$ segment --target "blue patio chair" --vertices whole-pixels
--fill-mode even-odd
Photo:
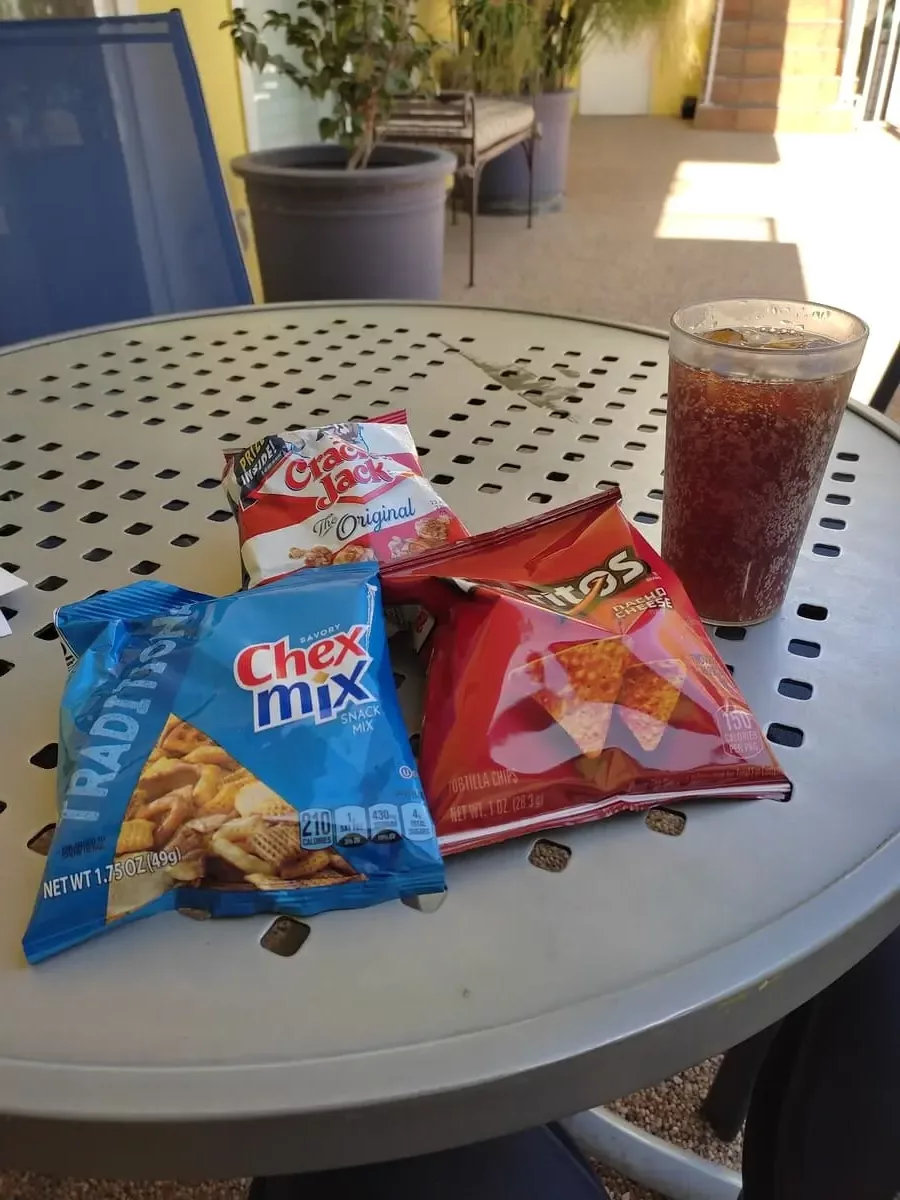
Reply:
[[[141,17],[73,20],[0,21],[0,345],[100,324],[184,311],[250,303],[252,297],[215,151],[198,76],[180,12]]]
[[[872,408],[883,413],[888,407],[895,396],[900,394],[900,344],[898,344],[888,365],[881,379],[874,392],[870,403]]]

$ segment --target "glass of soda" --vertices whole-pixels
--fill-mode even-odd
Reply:
[[[703,620],[724,626],[761,623],[782,605],[868,333],[865,323],[850,313],[813,303],[743,299],[698,303],[675,312],[671,322],[662,540],[662,554],[677,573]]]

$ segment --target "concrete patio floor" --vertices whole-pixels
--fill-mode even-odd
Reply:
[[[853,310],[869,322],[872,332],[854,392],[858,399],[869,397],[900,337],[900,138],[877,127],[846,135],[717,133],[695,130],[691,124],[670,118],[586,117],[574,121],[568,193],[564,212],[539,216],[531,233],[519,217],[480,217],[476,287],[466,288],[468,232],[466,217],[447,231],[445,299],[453,302],[557,310],[664,328],[671,312],[681,304],[704,298],[739,295],[810,298]]]

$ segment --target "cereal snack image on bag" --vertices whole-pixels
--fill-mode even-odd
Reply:
[[[428,664],[419,767],[443,852],[450,853],[550,827],[575,824],[692,797],[790,797],[790,787],[745,700],[713,647],[677,579],[620,511],[616,488],[534,518],[382,569],[384,593],[388,604],[421,604],[435,622],[421,650]]]
[[[424,478],[405,412],[400,411],[370,420],[326,426],[266,437],[247,448],[228,453],[223,484],[237,519],[244,571],[250,588],[301,568],[375,560],[386,562],[447,544],[466,536],[466,530]]]
[[[291,576],[265,589],[214,599],[187,600],[163,589],[137,597],[110,593],[102,598],[109,620],[88,645],[76,637],[80,654],[62,699],[58,784],[59,820],[24,946],[27,958],[35,963],[117,925],[169,909],[186,908],[223,916],[270,912],[307,916],[330,909],[353,908],[444,889],[443,869],[432,824],[401,720],[385,640],[376,565],[362,563]],[[100,615],[87,601],[87,620],[79,621],[77,604],[60,611],[63,625],[80,636]],[[164,611],[130,615],[159,601]]]

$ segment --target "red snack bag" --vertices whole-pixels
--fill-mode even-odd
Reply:
[[[426,645],[429,661],[419,766],[443,852],[450,853],[550,827],[576,824],[676,800],[707,795],[788,798],[791,788],[734,681],[709,640],[679,581],[620,511],[616,488],[540,516],[382,569],[386,602],[424,605],[436,622]]]
[[[301,568],[376,559],[383,562],[431,549],[466,536],[466,530],[424,477],[404,410],[366,421],[338,424],[267,436],[249,447],[227,453],[223,484],[237,519],[244,570],[250,588]]]

